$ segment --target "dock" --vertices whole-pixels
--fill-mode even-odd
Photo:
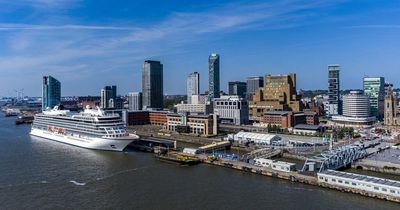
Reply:
[[[201,162],[212,165],[217,166],[228,168],[245,172],[271,177],[287,180],[292,182],[296,182],[316,186],[352,193],[374,198],[400,203],[400,196],[393,196],[385,195],[380,193],[376,193],[344,186],[339,186],[323,182],[319,182],[318,178],[316,173],[303,172],[293,171],[287,172],[279,171],[264,167],[256,166],[252,164],[236,160],[225,158],[216,158],[210,155],[204,154],[199,154],[195,156],[197,156]]]
[[[200,147],[197,149],[197,153],[204,153],[217,151],[222,150],[229,149],[231,146],[231,142],[229,141],[222,141],[220,142],[215,142],[211,144]]]
[[[167,148],[176,149],[176,141],[174,141],[163,139],[151,137],[147,138],[141,138],[140,140],[132,142],[128,147],[138,150],[143,151],[149,152],[153,152],[155,147],[163,147]]]
[[[184,153],[173,151],[168,151],[166,152],[155,154],[156,158],[160,160],[166,161],[173,162],[185,165],[192,165],[200,163],[200,159],[198,157]]]

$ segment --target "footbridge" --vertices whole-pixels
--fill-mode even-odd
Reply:
[[[321,153],[311,158],[308,158],[303,166],[302,171],[316,171],[321,172],[330,169],[334,170],[345,167],[349,165],[353,162],[359,159],[366,157],[367,153],[364,146],[360,145],[349,145],[343,146],[338,148],[329,150]]]

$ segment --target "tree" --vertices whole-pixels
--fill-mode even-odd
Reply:
[[[268,123],[267,128],[268,133],[272,131],[272,128],[270,123],[269,125]]]

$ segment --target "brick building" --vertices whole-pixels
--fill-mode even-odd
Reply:
[[[166,126],[167,120],[167,114],[170,112],[162,111],[127,111],[126,113],[125,111],[125,116],[127,125],[145,125],[149,124],[151,125]]]
[[[205,136],[216,135],[217,133],[217,120],[215,115],[191,115],[169,114],[165,117],[167,117],[167,122],[166,129],[170,131],[182,133],[187,133]]]
[[[253,100],[251,101],[249,106],[250,110],[251,119],[258,121],[263,115],[266,111],[289,111],[298,112],[303,110],[304,106],[301,101],[301,97],[297,94],[296,85],[296,74],[290,74],[288,75],[266,75],[264,81],[264,87],[257,90],[253,96]]]
[[[260,123],[259,123],[255,125],[264,126],[269,126],[267,125],[275,126],[273,125],[278,126],[283,129],[290,128],[300,124],[315,125],[319,125],[318,118],[316,114],[316,113],[293,112],[289,111],[266,111],[260,119]]]

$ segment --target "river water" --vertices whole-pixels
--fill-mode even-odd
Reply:
[[[203,164],[188,167],[157,161],[151,154],[132,151],[121,153],[89,150],[29,136],[30,125],[14,126],[15,118],[6,118],[0,113],[0,209],[179,209],[306,209],[372,209],[400,209],[399,204],[336,191],[286,181]]]

